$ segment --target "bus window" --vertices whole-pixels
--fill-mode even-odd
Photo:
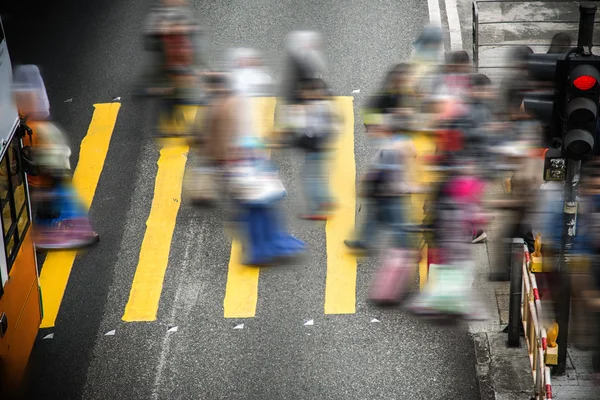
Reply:
[[[21,169],[20,150],[20,146],[19,139],[15,136],[11,143],[11,157],[9,165],[11,169],[11,178],[14,196],[16,214],[17,216],[17,239],[19,243],[21,243],[28,228],[30,220],[25,183],[25,176]]]
[[[14,259],[16,256],[21,243],[30,224],[30,220],[24,176],[19,167],[19,140],[16,135],[12,140],[0,167],[0,204],[2,208],[2,221],[8,272],[10,272]]]
[[[13,217],[12,203],[10,199],[9,177],[7,164],[8,158],[6,156],[0,165],[0,202],[2,209],[2,221],[4,238],[8,238],[12,223]],[[7,253],[9,255],[14,245],[14,241],[7,239],[5,243]]]

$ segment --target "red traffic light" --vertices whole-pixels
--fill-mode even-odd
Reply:
[[[582,75],[584,76],[580,76],[573,81],[574,86],[578,89],[584,91],[588,90],[592,88],[596,85],[597,81],[594,77],[587,75]]]
[[[600,73],[594,65],[588,64],[580,64],[571,71],[569,78],[575,88],[582,91],[587,91],[595,87],[600,79]]]

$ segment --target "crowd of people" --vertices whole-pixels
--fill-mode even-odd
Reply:
[[[480,318],[482,313],[473,312],[469,286],[475,266],[470,244],[486,240],[487,214],[484,210],[483,197],[485,185],[500,176],[495,164],[514,165],[528,162],[530,150],[537,146],[535,121],[521,111],[522,91],[508,93],[508,105],[502,114],[497,113],[500,97],[487,76],[473,73],[467,52],[444,52],[442,30],[435,26],[427,26],[413,44],[414,52],[408,61],[391,68],[377,94],[370,98],[362,112],[367,134],[377,142],[378,152],[359,182],[359,193],[368,205],[365,220],[345,242],[349,250],[374,255],[382,248],[379,233],[388,230],[392,233],[383,253],[382,274],[388,265],[414,266],[418,260],[418,233],[425,231],[436,258],[432,275],[448,276],[460,289],[454,303],[445,296],[446,279],[430,280],[443,286],[423,291],[437,296],[415,300],[415,312],[445,307],[455,313]],[[299,218],[318,221],[327,220],[337,205],[336,193],[331,193],[328,181],[328,162],[341,123],[328,82],[321,37],[317,32],[297,31],[289,34],[286,43],[286,68],[274,114],[275,130],[267,141],[257,130],[257,119],[266,117],[252,107],[252,98],[276,95],[276,85],[260,53],[254,49],[240,48],[230,51],[229,68],[224,71],[211,71],[207,66],[205,30],[190,17],[191,13],[183,1],[167,0],[150,15],[145,38],[155,59],[142,92],[159,96],[159,112],[155,114],[177,122],[177,105],[194,103],[205,106],[205,111],[185,132],[193,141],[193,159],[185,180],[188,198],[203,204],[227,203],[244,248],[244,262],[249,265],[271,264],[289,256],[295,257],[304,251],[304,244],[287,233],[282,214],[278,210],[286,191],[264,147],[271,145],[294,147],[303,152],[306,161],[301,173],[306,206]],[[420,185],[410,171],[419,157],[412,139],[412,132],[427,132],[436,144],[436,154],[427,161],[430,167],[441,171],[441,178],[433,188]],[[410,196],[416,192],[430,192],[425,221],[415,225],[410,214]],[[511,189],[519,197],[530,187],[516,176]],[[532,237],[532,228],[518,223],[514,231],[526,238]],[[156,123],[159,136],[174,135],[165,124]],[[491,277],[495,279],[506,279],[507,266]],[[518,212],[526,213],[526,204],[513,205]],[[508,139],[506,133],[515,129],[524,131]],[[404,272],[394,272],[395,279],[400,281]],[[190,80],[180,79],[182,70]]]
[[[535,235],[542,235],[544,252],[559,254],[562,223],[561,193],[543,181],[544,149],[549,146],[544,127],[522,106],[532,81],[524,77],[523,49],[516,48],[514,66],[523,73],[498,89],[487,76],[474,72],[467,52],[459,51],[444,52],[442,29],[428,25],[413,43],[414,51],[406,62],[391,67],[377,93],[363,105],[362,114],[367,135],[377,143],[377,153],[358,183],[358,192],[367,204],[366,217],[353,236],[344,241],[349,250],[367,255],[382,254],[382,264],[372,283],[371,299],[383,302],[398,302],[420,257],[419,238],[424,234],[429,249],[430,275],[426,287],[406,304],[412,312],[423,314],[446,314],[474,319],[486,318],[484,310],[473,300],[472,285],[477,265],[472,245],[487,239],[486,229],[496,209],[512,210],[504,238],[522,237],[531,253],[535,252]],[[202,105],[205,109],[184,133],[192,141],[191,164],[184,185],[189,199],[203,204],[226,203],[243,247],[245,265],[266,265],[303,254],[306,244],[288,233],[280,205],[287,192],[265,147],[285,146],[300,149],[306,158],[302,176],[306,207],[299,217],[317,221],[327,220],[337,205],[336,194],[330,191],[327,167],[342,121],[334,105],[333,90],[329,87],[320,34],[309,31],[292,32],[287,39],[287,67],[274,113],[275,131],[267,141],[257,130],[259,115],[252,106],[253,98],[276,95],[276,84],[259,51],[242,47],[231,51],[227,71],[212,71],[207,64],[207,34],[185,0],[164,0],[149,15],[144,36],[146,47],[152,60],[136,93],[156,99],[155,134],[160,137],[174,136],[165,120],[179,122],[186,119],[179,111],[181,105]],[[36,133],[25,137],[31,147],[30,185],[36,189],[34,195],[37,243],[51,249],[58,228],[70,235],[63,247],[81,246],[99,240],[70,185],[69,149],[64,134],[50,119],[48,102],[39,70],[32,66],[23,66],[15,72],[16,96],[23,122]],[[584,217],[573,249],[591,261],[589,270],[595,279],[586,282],[595,316],[600,314],[600,279],[595,261],[598,209],[598,162],[593,160],[584,165],[582,200]],[[427,194],[424,221],[415,224],[411,217],[410,196],[416,193]],[[510,262],[507,248],[492,267],[491,280],[509,280]],[[428,135],[435,144],[435,154],[425,157],[417,152],[413,138],[415,132]],[[435,182],[425,186],[414,174],[416,163],[424,164],[438,176]],[[485,197],[498,182],[503,189],[490,200]],[[560,36],[553,51],[570,46]],[[388,241],[378,240],[384,230],[390,232]]]

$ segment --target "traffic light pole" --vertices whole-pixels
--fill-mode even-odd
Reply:
[[[556,300],[556,320],[559,326],[558,345],[558,363],[553,371],[560,376],[566,372],[569,325],[571,302],[571,281],[568,260],[573,238],[576,234],[576,224],[578,208],[577,196],[581,164],[580,157],[577,161],[570,157],[567,163],[567,167],[564,190],[564,219],[562,233],[561,249],[559,255],[558,269],[559,280],[558,291]],[[567,125],[564,146],[566,150],[577,138],[580,142],[584,142],[582,133],[595,136],[597,116],[597,107],[598,101],[597,97],[587,109],[580,103],[586,99],[579,96],[578,92],[567,91]],[[592,3],[582,3],[579,8],[580,18],[577,47],[575,51],[576,56],[593,59],[591,51],[593,43],[594,22],[597,6]],[[572,125],[573,121],[569,114],[574,115],[577,107],[577,112],[593,110],[592,117],[589,122],[593,127],[585,125]],[[577,68],[570,67],[568,72],[557,67],[557,73],[569,73],[568,77],[557,77],[558,79],[567,78],[570,85],[576,86]],[[594,147],[594,141],[592,137],[590,146]],[[571,106],[575,107],[569,110]]]
[[[582,3],[579,8],[580,12],[580,16],[578,36],[577,52],[584,55],[591,55],[591,50],[593,43],[594,20],[597,7],[594,3]]]
[[[576,222],[578,205],[577,200],[577,191],[580,173],[581,161],[569,160],[567,164],[567,169],[564,190],[564,214],[561,249],[559,256],[559,284],[556,302],[556,320],[559,326],[559,334],[557,342],[558,346],[558,362],[553,373],[560,375],[564,374],[566,370],[569,326],[571,301],[571,281],[569,273],[567,259],[572,244],[572,240],[576,233]]]

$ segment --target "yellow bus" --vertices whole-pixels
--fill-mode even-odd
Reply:
[[[23,146],[19,116],[13,100],[12,87],[12,68],[2,26],[0,20],[0,198],[2,242],[0,246],[0,399],[8,398],[19,389],[39,328],[42,317],[41,294],[40,290],[36,256],[32,232],[31,205],[26,175],[22,167],[21,152]]]

